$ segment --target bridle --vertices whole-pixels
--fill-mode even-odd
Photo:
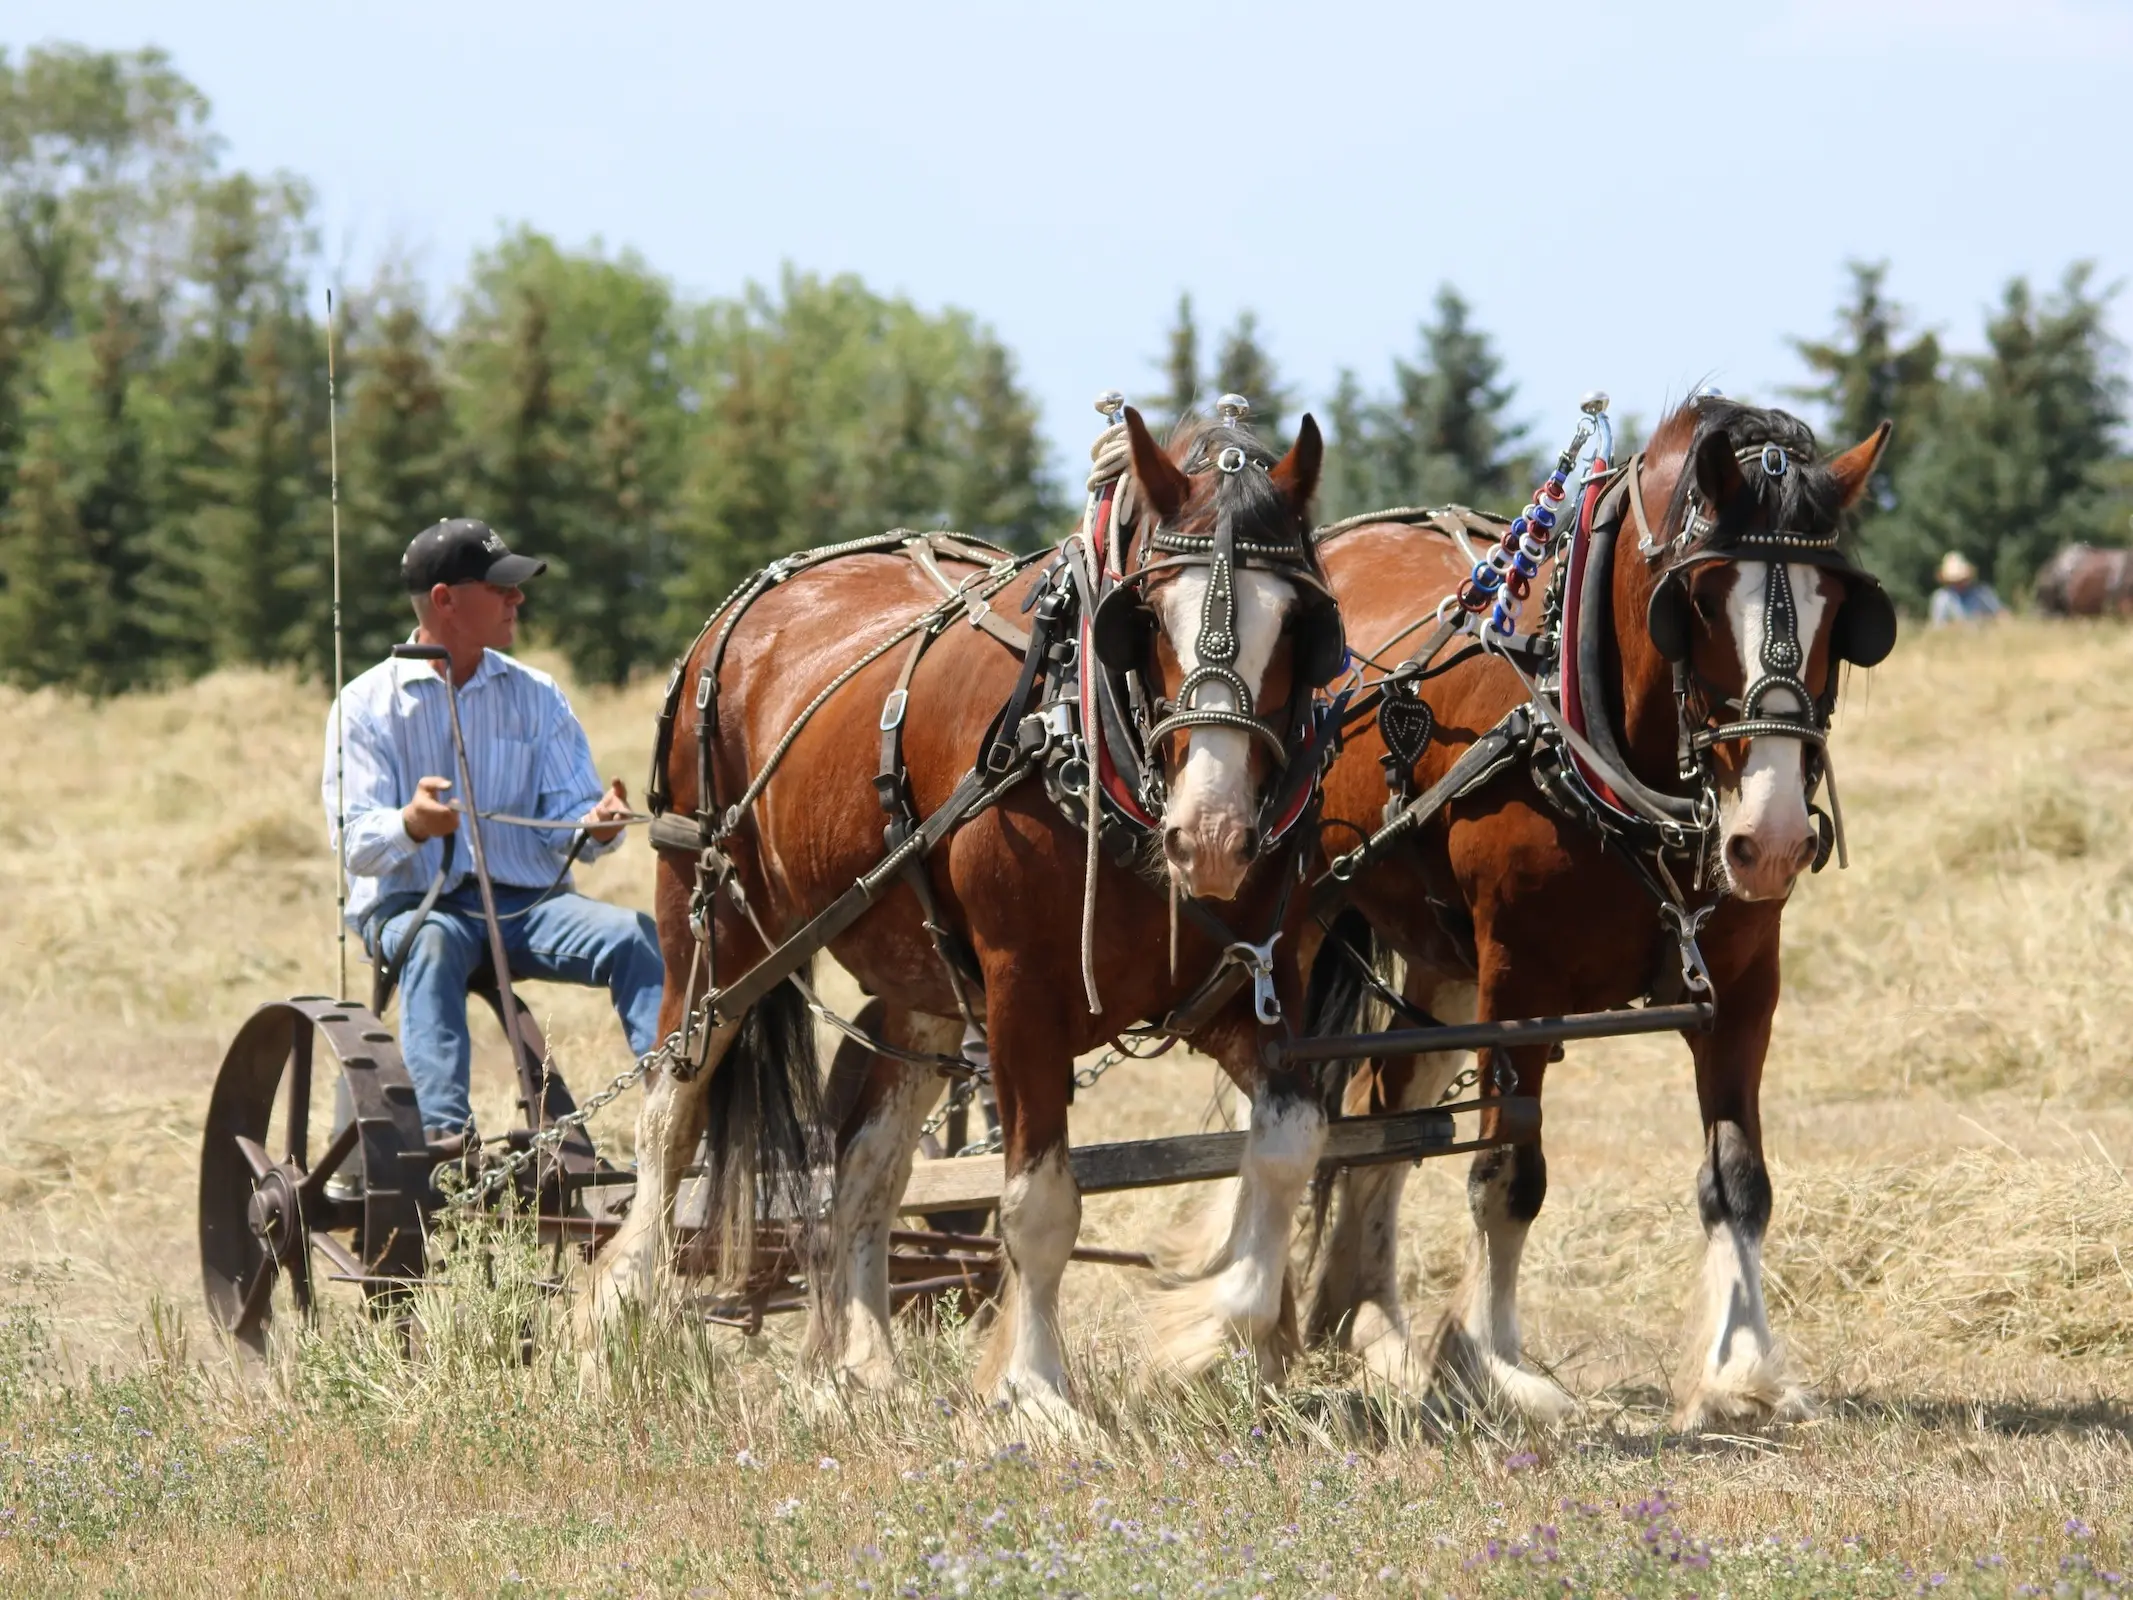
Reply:
[[[1640,490],[1641,455],[1631,460],[1625,475],[1629,508],[1639,534],[1638,550],[1651,565],[1666,561],[1647,606],[1647,634],[1671,668],[1677,717],[1678,776],[1716,792],[1710,752],[1721,745],[1774,736],[1802,743],[1805,797],[1823,835],[1815,866],[1823,866],[1833,844],[1843,859],[1842,818],[1830,779],[1831,815],[1822,813],[1814,798],[1828,771],[1827,732],[1834,711],[1838,665],[1846,659],[1872,667],[1894,646],[1894,610],[1877,579],[1842,556],[1836,524],[1823,532],[1786,528],[1737,534],[1721,548],[1705,543],[1718,529],[1693,482],[1686,489],[1680,530],[1664,545],[1653,537]],[[1762,633],[1756,675],[1733,697],[1693,669],[1689,583],[1697,568],[1719,563],[1765,563]],[[1848,589],[1831,624],[1828,681],[1820,696],[1810,691],[1804,677],[1809,642],[1801,639],[1798,606],[1789,571],[1791,564],[1808,564],[1840,575]],[[1755,466],[1770,480],[1782,479],[1793,466],[1786,448],[1774,441],[1736,449],[1735,460],[1743,467]],[[1772,707],[1768,702],[1780,692],[1791,697],[1791,707]]]
[[[1312,691],[1336,676],[1347,653],[1336,602],[1316,563],[1315,552],[1300,522],[1293,542],[1277,543],[1238,535],[1230,496],[1218,490],[1215,528],[1210,533],[1189,533],[1158,524],[1143,545],[1162,556],[1125,573],[1111,574],[1091,622],[1092,650],[1099,668],[1124,678],[1137,742],[1138,802],[1151,815],[1161,814],[1169,785],[1161,755],[1173,737],[1199,727],[1242,732],[1266,747],[1281,777],[1268,785],[1260,806],[1261,838],[1270,845],[1294,821],[1299,788],[1316,778],[1316,763],[1290,770],[1296,754],[1317,749]],[[1290,584],[1298,599],[1292,618],[1292,688],[1286,717],[1279,722],[1259,714],[1253,689],[1235,668],[1241,646],[1237,576],[1248,569],[1274,573]],[[1194,646],[1195,663],[1170,699],[1147,691],[1145,679],[1158,625],[1147,591],[1152,579],[1187,570],[1205,570],[1207,578]],[[1270,472],[1273,463],[1265,454],[1231,442],[1210,452],[1205,439],[1181,469],[1190,477]],[[1237,397],[1225,396],[1218,410],[1220,430],[1235,430],[1246,408]],[[1228,690],[1234,705],[1207,704],[1202,693],[1218,685]],[[1113,550],[1127,543],[1129,524],[1118,528]]]

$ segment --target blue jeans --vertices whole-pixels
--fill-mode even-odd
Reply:
[[[640,1055],[655,1047],[664,983],[663,961],[652,917],[573,893],[560,893],[534,906],[540,891],[498,885],[495,892],[512,976],[608,988],[632,1052]],[[468,981],[489,957],[478,887],[469,881],[440,899],[418,932],[400,977],[400,1045],[426,1129],[447,1133],[460,1131],[472,1119],[469,1095],[471,1050],[467,1019]],[[397,961],[413,920],[414,904],[404,895],[384,903],[365,931],[365,944],[374,962],[382,948]]]

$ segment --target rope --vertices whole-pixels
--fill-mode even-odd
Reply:
[[[1091,468],[1085,480],[1087,494],[1081,538],[1095,556],[1095,521],[1099,495],[1106,486],[1117,485],[1111,500],[1110,534],[1102,565],[1116,575],[1122,542],[1118,532],[1132,516],[1131,440],[1123,419],[1104,428],[1090,447]],[[1088,779],[1085,795],[1085,877],[1081,931],[1081,971],[1089,1013],[1096,1016],[1103,1011],[1093,965],[1101,821],[1101,804],[1097,771],[1098,755],[1092,737],[1087,759]]]

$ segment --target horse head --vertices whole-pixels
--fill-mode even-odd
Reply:
[[[1624,662],[1626,702],[1656,709],[1658,693],[1637,694],[1628,681],[1644,658],[1652,681],[1665,682],[1680,777],[1706,776],[1717,803],[1718,861],[1728,891],[1745,900],[1780,900],[1829,847],[1828,824],[1812,807],[1827,766],[1825,742],[1841,662],[1873,667],[1894,647],[1895,614],[1879,583],[1838,548],[1842,514],[1864,494],[1888,439],[1889,424],[1832,460],[1818,460],[1812,430],[1787,414],[1703,395],[1663,422],[1630,477],[1630,513],[1641,535],[1642,564],[1618,553],[1617,629]],[[1645,520],[1644,495],[1665,493],[1665,516],[1654,526]]]
[[[1336,608],[1319,570],[1309,535],[1309,510],[1323,459],[1323,441],[1312,417],[1303,417],[1294,446],[1278,462],[1244,425],[1242,402],[1225,404],[1216,423],[1187,422],[1164,448],[1154,440],[1136,410],[1125,408],[1133,485],[1112,558],[1122,578],[1100,609],[1093,632],[1098,655],[1113,671],[1135,672],[1153,699],[1146,738],[1151,786],[1162,798],[1160,832],[1166,867],[1179,890],[1193,897],[1233,899],[1252,864],[1308,796],[1308,773],[1290,768],[1308,723],[1311,691],[1333,678],[1346,651]]]

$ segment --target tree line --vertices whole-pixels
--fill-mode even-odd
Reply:
[[[688,300],[631,252],[572,248],[520,227],[481,252],[442,311],[406,267],[387,263],[340,306],[336,367],[348,658],[373,661],[408,625],[395,565],[411,533],[444,515],[477,515],[554,563],[558,580],[535,587],[527,620],[583,677],[612,682],[658,662],[733,585],[774,554],[902,526],[949,526],[1025,549],[1059,535],[1077,498],[1058,482],[1011,352],[977,319],[796,270],[730,299]],[[51,46],[0,58],[0,678],[106,694],[238,663],[330,668],[327,379],[314,196],[300,178],[225,170],[204,97],[159,54]],[[1790,397],[1845,443],[1892,415],[1897,438],[1857,527],[1865,558],[1906,599],[1922,598],[1941,552],[1960,548],[2005,589],[2016,589],[2067,538],[2124,542],[2133,478],[2122,444],[2126,398],[2106,320],[2109,294],[2080,266],[2042,295],[2018,279],[1988,319],[1984,351],[1951,355],[1887,296],[1885,265],[1859,265],[1831,337],[1797,344],[1816,383]],[[1377,506],[1446,502],[1509,509],[1523,498],[1538,463],[1496,348],[1449,285],[1378,387],[1345,370],[1319,411],[1333,442],[1321,502],[1328,519]],[[1182,298],[1145,406],[1172,421],[1232,389],[1250,396],[1259,431],[1284,443],[1298,403],[1248,311],[1204,353],[1192,301]]]

